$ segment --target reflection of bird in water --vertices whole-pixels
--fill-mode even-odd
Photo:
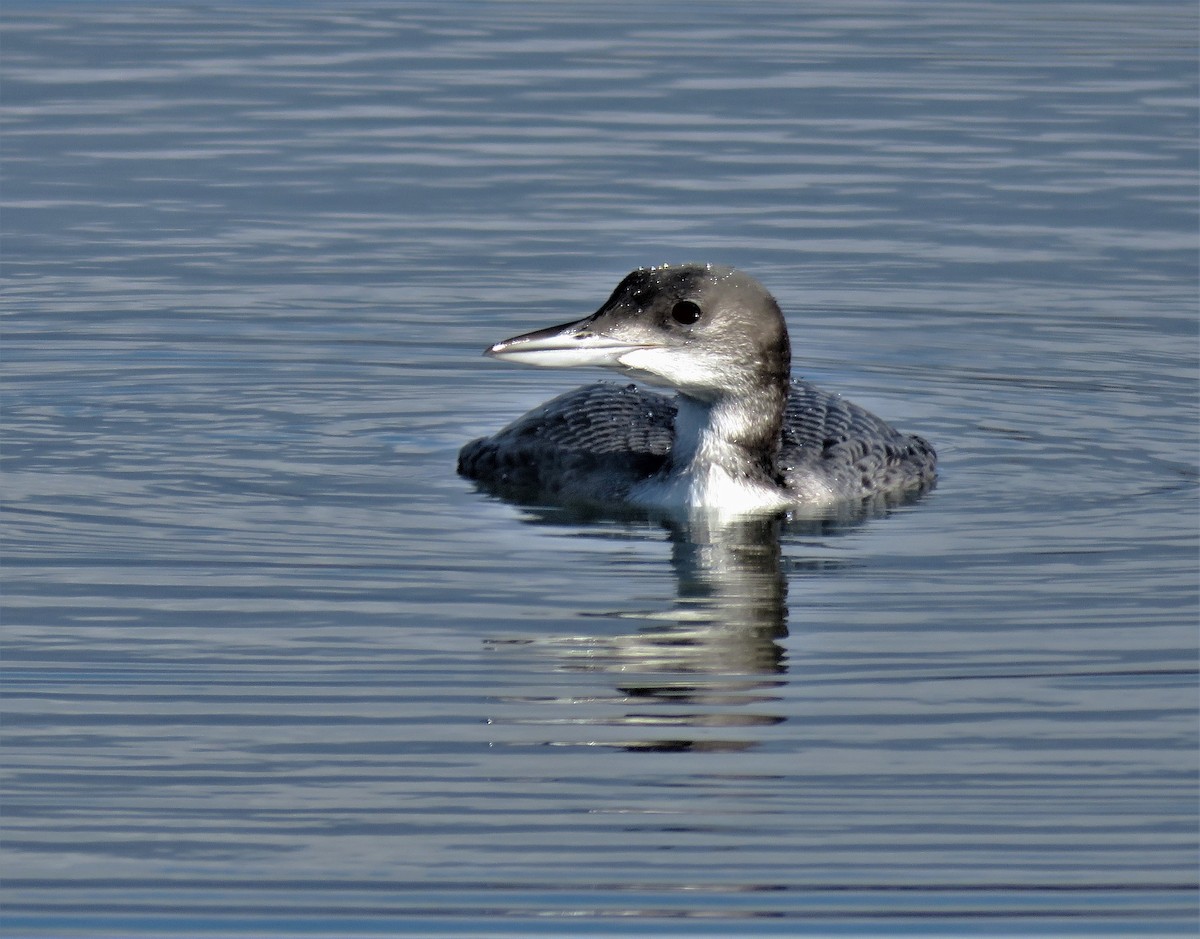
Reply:
[[[753,729],[773,725],[784,719],[771,708],[787,666],[782,640],[788,635],[787,578],[782,561],[781,532],[785,524],[780,518],[755,516],[716,523],[707,518],[668,521],[677,587],[677,603],[667,611],[615,610],[609,615],[639,622],[642,628],[613,635],[593,634],[514,640],[517,644],[550,652],[565,672],[609,673],[621,698],[613,700],[588,695],[577,705],[594,709],[591,716],[548,716],[544,722],[566,735],[566,727],[589,734],[586,740],[548,740],[559,745],[600,745],[642,750],[741,750],[757,745],[760,735]],[[787,523],[787,534],[828,535],[873,513],[864,509],[837,519]],[[558,525],[572,517],[560,510],[539,514],[538,518]],[[812,562],[815,569],[834,563],[825,559]],[[608,738],[613,726],[621,729],[619,739]]]
[[[721,675],[769,675],[783,670],[783,650],[776,641],[787,635],[786,582],[782,568],[778,519],[752,517],[717,526],[706,519],[671,526],[672,564],[677,580],[678,605],[668,616],[675,621],[670,625],[624,637],[626,655],[638,650],[649,671]]]
[[[545,503],[635,506],[666,511],[701,509],[736,515],[834,503],[927,488],[936,476],[936,455],[920,437],[902,434],[861,408],[800,380],[790,380],[790,348],[785,321],[773,297],[755,279],[732,269],[707,264],[641,269],[627,276],[597,313],[580,321],[519,336],[491,346],[488,356],[538,366],[602,366],[679,392],[675,400],[636,388],[600,383],[575,389],[533,410],[493,436],[468,443],[459,454],[458,472],[501,494]]]

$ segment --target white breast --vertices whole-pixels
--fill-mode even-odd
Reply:
[[[722,515],[742,515],[782,510],[793,503],[786,492],[743,478],[734,478],[720,466],[709,464],[697,471],[687,470],[648,480],[637,485],[630,491],[630,501],[643,507],[671,511],[702,509],[716,511]]]

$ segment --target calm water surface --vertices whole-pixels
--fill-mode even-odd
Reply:
[[[731,4],[5,4],[0,102],[3,107],[3,931],[6,936],[334,935],[1192,935],[1197,927],[1197,12],[1194,3],[751,3]],[[458,446],[588,376],[507,368],[478,356],[495,339],[591,312],[631,267],[690,258],[739,265],[765,281],[788,312],[797,370],[936,443],[943,461],[937,490],[887,515],[765,522],[728,529],[577,517],[485,498],[452,472]]]

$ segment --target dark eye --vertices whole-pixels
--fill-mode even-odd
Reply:
[[[695,302],[688,300],[681,300],[676,303],[671,312],[672,318],[678,323],[684,325],[691,325],[698,321],[702,315],[702,310]]]

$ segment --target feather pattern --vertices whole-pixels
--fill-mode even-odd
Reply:
[[[567,392],[525,414],[496,434],[473,441],[461,449],[457,471],[503,496],[560,502],[593,503],[629,502],[636,487],[668,468],[677,409],[675,398],[632,385],[599,381]],[[918,436],[903,434],[859,406],[801,380],[791,380],[778,462],[783,484],[797,502],[866,498],[882,492],[919,490],[931,484],[936,474],[936,456],[931,446]]]

